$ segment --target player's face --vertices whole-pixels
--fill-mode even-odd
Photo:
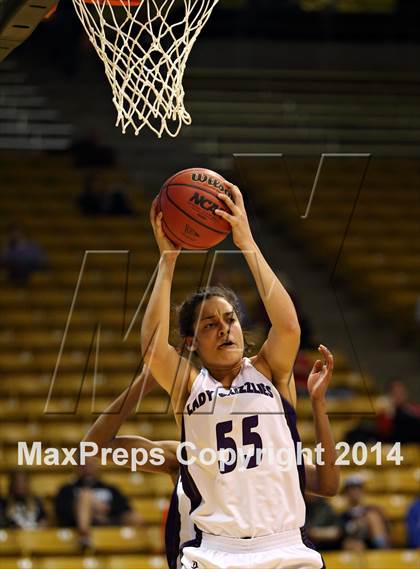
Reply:
[[[196,311],[195,334],[195,347],[200,358],[205,365],[224,366],[228,367],[235,364],[242,359],[244,348],[244,342],[242,330],[239,320],[231,304],[225,299],[221,297],[213,297],[204,301],[198,306]]]

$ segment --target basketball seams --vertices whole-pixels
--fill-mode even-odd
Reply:
[[[229,231],[221,231],[213,228],[198,220],[188,213],[183,210],[170,196],[169,191],[170,186],[181,186],[188,187],[194,189],[198,191],[204,191],[211,195],[214,199],[214,194],[208,190],[204,190],[200,187],[187,184],[170,184],[163,187],[161,191],[166,190],[166,196],[169,202],[175,207],[184,215],[199,225],[215,233],[226,236],[231,232]]]

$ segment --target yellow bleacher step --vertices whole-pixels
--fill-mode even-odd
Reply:
[[[106,557],[101,557],[85,556],[81,557],[77,556],[71,557],[72,556],[62,557],[52,556],[34,560],[38,564],[33,569],[102,569],[106,564]]]
[[[328,569],[363,569],[361,564],[362,560],[360,554],[344,551],[346,552],[328,552],[323,554],[323,558]]]
[[[371,551],[364,554],[364,568],[369,569],[419,569],[420,565],[420,551],[411,550],[407,550],[403,551]]]
[[[116,556],[59,556],[61,557],[53,556],[37,558],[21,557],[1,557],[1,569],[166,569],[167,565],[166,558],[161,555],[134,555],[124,554]]]
[[[375,506],[380,508],[388,519],[393,520],[403,519],[405,516],[407,511],[413,500],[413,497],[409,495],[399,494],[382,495],[370,494],[366,494],[365,499],[365,504]],[[339,512],[343,511],[348,506],[344,496],[340,495],[331,498],[331,505]]]
[[[19,546],[16,532],[4,529],[0,529],[0,556],[6,555],[16,554],[19,550]]]
[[[63,420],[59,421],[35,421],[30,423],[10,422],[4,422],[0,427],[0,443],[9,443],[17,445],[17,441],[43,441],[44,446],[56,443],[78,444],[83,438],[96,418],[96,414],[91,421],[85,419],[82,423],[77,416],[72,420],[67,416],[63,416]],[[123,435],[132,434],[141,434],[146,437],[157,440],[179,440],[180,433],[179,428],[176,424],[174,418],[163,416],[161,421],[136,420],[125,423],[122,427],[119,434]]]
[[[393,547],[399,548],[403,548],[407,546],[407,527],[406,523],[404,518],[404,520],[394,520],[390,525],[390,531],[391,543]]]
[[[146,557],[146,556],[126,556],[111,556],[108,558],[104,569],[167,569],[167,562],[165,557],[161,556]]]
[[[78,543],[78,536],[75,530],[67,528],[49,528],[45,529],[21,530],[0,530],[0,556],[13,555],[19,555],[25,557],[36,555],[78,555],[80,551]],[[162,549],[162,537],[159,527],[145,527],[141,528],[121,527],[94,527],[92,531],[92,549],[99,553],[141,553],[146,551],[160,553]]]
[[[24,555],[35,554],[69,554],[74,553],[78,550],[77,539],[77,535],[75,531],[67,528],[48,528],[50,529],[16,530],[19,547],[20,552]]]
[[[362,553],[346,552],[328,552],[323,555],[326,566],[330,569],[418,569],[420,565],[420,552],[416,551],[404,550],[399,551],[391,550],[381,551],[370,551]]]
[[[388,493],[386,494],[399,493],[416,494],[420,485],[420,468],[407,464],[407,458],[410,464],[408,447],[402,447],[401,454],[404,458],[404,460],[399,467],[391,462],[388,468],[380,467],[376,467],[373,462],[370,467],[355,467],[351,468],[347,467],[341,469],[342,481],[344,481],[347,477],[357,475],[364,479],[365,485],[365,490],[369,493]]]
[[[372,398],[372,402],[366,393],[365,395],[359,395],[346,398],[327,398],[327,411],[331,414],[337,413],[338,414],[348,414],[350,417],[352,413],[359,413],[363,412],[367,414],[374,414],[376,409],[375,404],[376,398]],[[299,399],[297,408],[298,416],[303,416],[307,417],[312,415],[312,409],[310,399]]]
[[[166,474],[152,474],[141,472],[131,472],[120,467],[119,470],[101,472],[101,479],[105,482],[116,487],[129,497],[149,497],[154,496],[157,498],[169,496],[173,492],[174,485],[170,477]],[[64,469],[59,467],[54,469],[50,468],[43,473],[37,472],[32,473],[30,477],[31,489],[35,495],[44,498],[54,498],[61,487],[65,484],[71,483],[75,480],[76,474],[75,469],[64,471]],[[8,474],[0,474],[0,490],[3,494],[7,491],[7,487],[9,478]]]
[[[14,557],[1,557],[1,569],[40,569],[40,559],[33,559],[26,557],[20,557],[16,556]],[[82,569],[80,566],[74,569]]]

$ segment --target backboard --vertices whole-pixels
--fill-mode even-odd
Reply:
[[[4,60],[11,52],[28,38],[45,16],[57,2],[57,0],[38,0],[35,2],[32,0],[0,0],[0,62]]]

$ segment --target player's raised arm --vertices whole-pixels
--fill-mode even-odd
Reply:
[[[130,386],[102,412],[85,435],[83,441],[96,444],[99,451],[104,448],[116,449],[123,448],[130,454],[133,449],[143,449],[149,458],[139,469],[151,472],[163,472],[172,475],[177,471],[179,466],[176,453],[178,443],[174,441],[152,441],[140,436],[117,436],[119,429],[138,404],[139,400],[151,390],[155,384],[154,380],[149,371],[145,368]],[[161,457],[157,462],[154,458],[154,453]],[[157,453],[152,449],[159,449]]]
[[[150,219],[155,237],[160,253],[158,272],[143,320],[141,330],[141,348],[145,363],[150,369],[157,382],[177,401],[181,391],[188,381],[188,362],[178,354],[175,348],[169,344],[170,320],[170,300],[171,290],[176,261],[180,251],[164,234],[162,226],[162,212],[157,212],[156,199],[152,205]]]
[[[232,193],[233,199],[220,192],[219,197],[223,200],[230,210],[230,214],[220,210],[216,210],[216,214],[229,222],[232,228],[232,236],[235,244],[243,253],[254,278],[260,295],[271,323],[271,328],[266,341],[260,352],[259,357],[264,359],[270,368],[273,382],[281,394],[296,406],[296,392],[292,372],[293,364],[300,344],[300,328],[295,308],[289,295],[263,256],[253,237],[249,224],[242,195],[239,189],[233,185],[228,186]]]
[[[332,377],[333,366],[334,362],[332,353],[324,346],[320,345],[319,349],[324,359],[324,363],[320,360],[316,361],[308,378],[308,389],[312,405],[316,435],[316,442],[321,444],[324,451],[322,457],[323,464],[309,465],[305,465],[306,479],[306,489],[308,493],[324,496],[332,496],[337,493],[339,485],[339,469],[336,465],[336,455],[335,444],[330,426],[326,405],[325,395]]]

